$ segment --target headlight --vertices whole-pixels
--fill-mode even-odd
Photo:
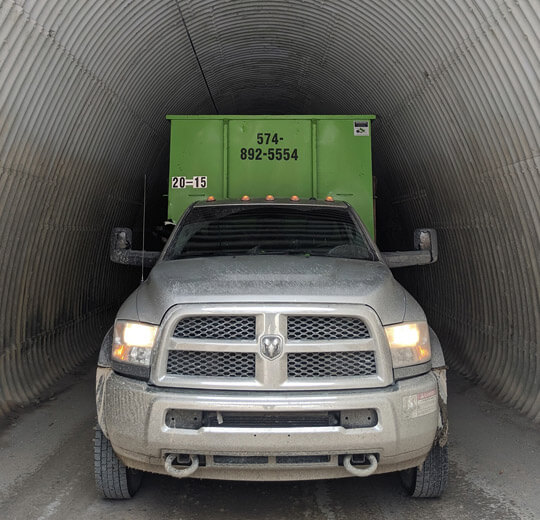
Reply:
[[[393,367],[396,368],[429,362],[431,358],[431,351],[428,326],[426,322],[409,322],[384,327],[391,351]]]
[[[151,354],[158,328],[159,327],[136,322],[122,321],[116,321],[114,328],[114,334],[112,352],[112,359],[115,361],[149,367],[151,359]]]

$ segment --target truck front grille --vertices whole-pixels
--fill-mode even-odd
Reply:
[[[179,350],[177,351],[169,351],[167,362],[167,374],[172,375],[183,376],[238,378],[255,378],[255,353],[231,352],[197,351]]]
[[[177,324],[173,333],[173,338],[200,339],[231,340],[255,340],[256,334],[256,316],[233,316],[192,316],[181,319]]]
[[[160,328],[159,343],[152,365],[150,379],[155,386],[176,388],[237,391],[280,391],[284,392],[357,389],[386,387],[393,382],[391,357],[379,317],[369,306],[354,304],[302,303],[252,303],[230,302],[217,304],[209,303],[183,304],[172,308],[165,316]]]
[[[369,376],[377,373],[375,355],[374,351],[344,351],[340,352],[311,352],[289,353],[287,357],[287,372],[289,378],[315,378],[338,377]]]
[[[289,340],[311,341],[324,340],[359,339],[363,339],[370,338],[370,334],[368,329],[363,320],[353,317],[327,316],[295,316],[287,317],[287,336]]]

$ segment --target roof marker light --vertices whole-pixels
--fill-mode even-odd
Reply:
[[[326,202],[334,202],[334,200],[332,196],[327,196],[325,199]]]
[[[241,198],[242,201],[250,201],[250,197],[247,195],[243,195]]]
[[[296,195],[294,195],[290,197],[291,202],[292,201],[296,201],[295,202],[300,200],[298,196]]]
[[[214,196],[209,196],[207,199],[208,202],[214,202],[216,200]]]
[[[264,198],[268,201],[272,201],[274,200],[274,196],[272,195],[268,195]]]

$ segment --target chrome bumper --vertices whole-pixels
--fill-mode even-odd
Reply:
[[[271,464],[250,466],[232,465],[221,466],[209,463],[206,467],[201,467],[191,476],[202,478],[280,480],[343,477],[351,475],[339,464],[339,455],[364,453],[375,454],[380,458],[377,473],[400,470],[420,464],[429,451],[436,434],[438,420],[437,381],[432,373],[402,381],[383,389],[299,392],[238,392],[167,389],[152,387],[143,382],[123,377],[114,373],[110,369],[98,368],[97,379],[97,406],[99,423],[117,453],[127,466],[165,474],[164,461],[168,453],[192,454],[208,457],[215,455],[245,456],[264,455],[275,461],[275,455],[330,455],[329,462],[322,464],[283,465]],[[372,427],[346,429],[341,426],[278,428],[247,428],[201,427],[197,429],[168,428],[165,422],[167,411],[171,409],[230,412],[296,412],[367,409],[376,409],[379,423]]]

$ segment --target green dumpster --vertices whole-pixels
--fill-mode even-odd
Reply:
[[[255,198],[268,196],[324,199],[329,196],[350,203],[359,214],[372,236],[374,232],[374,220],[371,151],[371,123],[375,115],[319,116],[188,116],[170,115],[166,117],[171,121],[170,170],[168,201],[168,216],[175,223],[191,203],[212,196],[218,199],[239,199],[245,195]]]

